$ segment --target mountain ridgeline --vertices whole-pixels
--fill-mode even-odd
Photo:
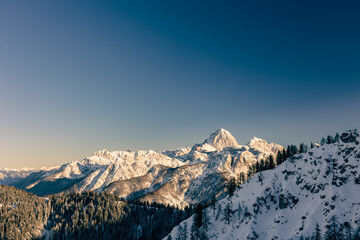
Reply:
[[[210,206],[198,209],[194,215],[180,224],[172,230],[171,234],[163,239],[295,239],[360,239],[360,137],[356,130],[346,132],[339,136],[324,138],[320,144],[312,144],[310,149],[302,147],[304,152],[295,154],[273,169],[258,172],[247,181],[222,200],[215,202]]]
[[[80,161],[76,161],[57,167],[35,171],[25,177],[14,179],[7,178],[9,184],[16,187],[41,196],[63,192],[78,192],[91,191],[112,193],[123,199],[140,201],[174,206],[182,208],[199,203],[207,203],[214,198],[219,199],[226,196],[229,183],[232,178],[238,181],[247,177],[256,163],[271,156],[275,158],[277,153],[283,151],[283,147],[255,137],[246,145],[239,145],[234,137],[227,130],[221,129],[211,134],[203,143],[190,147],[160,152],[148,151],[118,151],[110,152],[106,150],[97,152],[92,156]],[[7,176],[6,171],[2,173]]]
[[[204,239],[347,239],[356,240],[360,239],[360,138],[356,129],[324,138],[315,144],[283,147],[255,137],[247,145],[239,145],[236,140],[228,131],[221,129],[212,134],[205,141],[190,148],[159,152],[149,151],[121,151],[109,152],[104,150],[82,160],[47,169],[33,170],[29,169],[17,170],[3,169],[0,176],[2,182],[19,187],[0,186],[0,239]]]

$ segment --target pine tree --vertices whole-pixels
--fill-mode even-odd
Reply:
[[[191,227],[190,239],[193,240],[198,240],[200,237],[199,230],[197,226],[196,225],[196,224],[195,217],[193,223]]]
[[[261,171],[260,166],[259,160],[258,162],[257,160],[255,166],[256,172],[257,172]]]
[[[346,221],[342,226],[342,235],[344,240],[352,240],[352,228],[350,223]]]
[[[286,157],[288,158],[292,156],[291,153],[291,147],[289,144],[287,147],[286,153],[287,153]]]
[[[263,184],[263,176],[262,172],[259,172],[258,175],[258,181],[262,186]]]
[[[219,217],[222,212],[222,209],[221,204],[218,204],[218,210],[215,220],[218,220]]]
[[[228,189],[229,197],[232,197],[236,187],[235,180],[235,178],[231,178],[229,182]]]
[[[195,224],[198,229],[202,226],[202,208],[201,204],[199,204],[196,206],[195,219]]]
[[[226,224],[230,224],[231,217],[232,211],[231,204],[229,203],[228,202],[224,210],[224,216],[226,223]]]
[[[187,222],[184,222],[183,232],[182,236],[183,234],[182,240],[187,240],[187,233],[188,235],[187,230],[188,232],[187,227]]]
[[[270,155],[268,159],[269,165],[269,169],[273,169],[275,166],[274,159],[272,155]]]
[[[314,240],[320,240],[322,239],[321,235],[321,231],[319,226],[317,222],[316,224],[315,231],[312,238]]]
[[[330,220],[329,225],[326,226],[327,228],[325,235],[325,239],[328,240],[338,240],[342,239],[340,232],[341,232],[339,226],[338,221],[336,216],[334,214]]]
[[[240,203],[239,202],[238,209],[238,219],[240,222],[242,215],[242,208]]]
[[[209,218],[206,207],[203,211],[202,216],[202,228],[206,231],[208,230],[209,222]]]
[[[279,165],[283,162],[282,152],[280,151],[279,150],[276,156],[276,164]]]
[[[281,163],[285,161],[287,157],[287,153],[285,149],[285,147],[282,152],[282,159]]]
[[[328,135],[326,141],[327,144],[330,144],[334,143],[334,140],[332,136],[330,135]]]
[[[178,235],[176,239],[177,240],[182,240],[183,236],[183,228],[181,224],[178,226]]]
[[[301,143],[299,149],[299,153],[306,153],[307,151],[307,146],[303,143]]]
[[[216,207],[216,200],[215,195],[213,195],[211,200],[211,204],[213,212],[213,215],[215,215]]]
[[[294,145],[289,145],[287,148],[287,158],[291,157],[298,153],[298,150],[296,146]]]
[[[264,159],[261,159],[260,162],[260,170],[258,171],[262,171],[266,169],[266,164]]]

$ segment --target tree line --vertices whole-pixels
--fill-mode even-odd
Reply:
[[[0,239],[43,239],[47,234],[50,239],[57,240],[72,239],[161,239],[167,235],[172,229],[175,226],[185,219],[191,216],[195,210],[191,208],[187,208],[183,210],[172,207],[159,204],[154,204],[124,201],[112,194],[94,192],[57,194],[44,198],[38,197],[30,193],[12,187],[4,186],[0,186]],[[42,234],[44,229],[46,234]]]

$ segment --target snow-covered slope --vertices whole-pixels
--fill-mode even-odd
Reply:
[[[226,195],[226,187],[229,180],[234,177],[238,178],[241,172],[246,174],[250,166],[260,160],[272,155],[283,149],[280,145],[269,143],[262,139],[254,138],[246,146],[239,145],[234,137],[227,130],[221,129],[211,134],[203,143],[190,147],[160,152],[148,151],[118,151],[110,152],[106,150],[97,152],[81,161],[75,161],[50,170],[46,170],[35,172],[12,184],[15,186],[40,195],[44,195],[66,191],[82,192],[87,190],[106,191],[117,194],[128,199],[139,199],[145,201],[176,205],[181,207],[202,202],[207,202],[214,196],[219,198]]]
[[[71,162],[50,170],[45,170],[33,173],[25,178],[18,181],[12,185],[40,195],[44,195],[61,192],[66,190],[80,192],[87,190],[94,190],[101,191],[109,184],[114,181],[142,176],[152,167],[159,164],[164,166],[173,167],[184,165],[181,161],[153,151],[118,151],[110,152],[106,150],[93,153],[93,156],[88,157],[81,161],[77,161]]]
[[[348,222],[355,229],[360,223],[360,138],[356,131],[349,131],[342,134],[339,142],[316,147],[311,149],[306,153],[295,155],[274,169],[261,172],[254,175],[250,180],[235,191],[233,196],[224,198],[212,206],[205,209],[209,221],[206,233],[208,239],[298,239],[302,236],[310,238],[315,231],[316,224],[318,224],[323,234],[332,217],[336,216],[338,223]],[[188,237],[190,237],[190,228],[193,224],[194,217],[191,217],[171,231],[172,240],[176,238],[179,234],[183,234],[185,223],[188,227]],[[205,226],[200,227],[201,232]]]
[[[237,143],[235,139],[228,131],[221,129],[212,134],[201,144],[196,144],[190,151],[186,150],[177,158],[186,163],[180,167],[165,168],[157,167],[149,170],[147,174],[138,178],[118,181],[111,183],[105,190],[129,199],[137,199],[144,201],[175,205],[181,207],[202,202],[207,202],[214,197],[221,198],[226,195],[227,187],[229,180],[233,178],[237,179],[242,171],[246,174],[251,166],[259,160],[264,159],[271,154],[275,155],[278,151],[283,149],[281,146],[273,143],[269,144],[264,140],[256,139],[263,144],[250,144],[247,146],[242,146]],[[168,151],[164,153],[173,156],[177,154]]]

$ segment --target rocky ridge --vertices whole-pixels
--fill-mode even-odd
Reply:
[[[356,131],[348,131],[342,134],[338,142],[312,148],[307,153],[297,154],[290,158],[274,169],[257,173],[250,180],[235,191],[233,197],[227,197],[202,211],[207,217],[207,224],[200,227],[199,231],[206,234],[208,239],[298,239],[312,237],[318,224],[322,236],[337,224],[338,229],[334,234],[340,234],[341,229],[360,229],[360,137]],[[195,221],[193,215],[171,231],[172,240],[184,233],[185,221],[188,227],[187,237],[191,238],[189,230]],[[350,231],[344,232],[349,235]]]
[[[227,130],[221,129],[211,134],[202,144],[196,144],[191,148],[184,148],[159,152],[151,151],[111,151],[104,150],[96,152],[91,156],[79,161],[71,162],[55,168],[36,171],[24,176],[4,184],[10,184],[33,193],[40,195],[52,194],[67,191],[81,192],[86,191],[105,191],[114,193],[126,199],[138,199],[142,201],[157,202],[182,207],[201,202],[207,202],[213,197],[221,198],[226,195],[228,181],[232,178],[238,178],[241,172],[246,174],[250,167],[259,160],[266,158],[271,154],[275,155],[278,151],[283,149],[280,145],[269,143],[262,139],[254,138],[246,145],[239,145],[234,137]]]

